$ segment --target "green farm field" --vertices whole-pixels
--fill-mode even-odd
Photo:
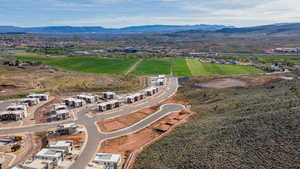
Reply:
[[[135,69],[130,73],[136,75],[149,75],[170,74],[171,71],[173,76],[215,76],[228,75],[249,74],[262,73],[263,71],[254,67],[248,66],[227,65],[217,64],[203,63],[196,59],[174,58],[176,59],[146,59],[139,63]],[[31,61],[38,62],[55,67],[77,72],[108,74],[114,74],[123,75],[139,60],[134,58],[117,58],[112,59],[108,58],[86,57],[55,57],[27,56],[15,56],[19,59],[25,61]]]
[[[177,59],[173,59],[171,60],[172,68],[172,72],[174,76],[192,76],[192,74],[187,64],[186,59],[178,58]]]
[[[30,61],[41,62],[41,63],[61,68],[68,70],[80,72],[93,73],[115,74],[123,74],[138,60],[136,59],[110,59],[106,58],[84,57],[86,58],[80,57],[76,57],[68,58],[64,57],[60,58],[48,58],[44,57],[24,56],[17,56],[18,59],[25,61]]]
[[[206,76],[225,75],[232,75],[245,74],[249,74],[262,73],[263,71],[254,67],[250,66],[246,66],[230,65],[215,64],[207,63],[203,63],[199,61],[196,59],[187,59],[186,61],[188,66],[190,69],[192,76]]]
[[[148,60],[143,60],[132,73],[132,74],[139,75],[153,75],[166,74],[170,74],[170,62],[169,60],[155,59],[146,59]]]

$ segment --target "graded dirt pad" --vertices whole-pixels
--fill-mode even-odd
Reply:
[[[68,140],[72,140],[74,144],[74,145],[78,146],[82,146],[85,140],[85,134],[84,132],[81,132],[71,135],[62,136],[50,138],[47,140],[51,141],[55,141]]]
[[[238,87],[242,87],[247,86],[247,82],[241,80],[230,78],[223,78],[221,79],[217,79],[202,83],[198,84],[199,86],[209,88],[215,88],[219,89],[221,88]]]
[[[155,106],[138,111],[137,112],[115,118],[97,122],[97,124],[100,128],[102,131],[107,132],[115,131],[116,130],[127,127],[133,124],[138,122],[143,119],[159,110],[159,107],[164,104],[172,103],[176,103],[186,105],[189,103],[182,101],[178,101],[173,97],[171,97],[157,106]]]
[[[155,141],[168,132],[176,126],[186,121],[186,120],[191,114],[192,113],[183,112],[185,113],[180,112],[182,113],[173,113],[166,117],[160,120],[148,127],[142,130],[135,133],[124,136],[117,138],[105,141],[102,145],[99,151],[99,152],[106,153],[115,153],[122,154],[123,163],[125,161],[126,161],[129,156],[131,152],[137,153],[142,150],[143,147]]]
[[[192,85],[193,88],[213,88],[220,89],[224,88],[241,87],[257,86],[275,82],[280,81],[280,78],[279,78],[275,76],[263,76],[257,75],[259,76],[252,75],[254,76],[249,76],[231,77],[211,78],[201,78],[195,79],[199,81]]]
[[[141,120],[150,115],[158,110],[158,106],[153,106],[155,107],[147,108],[124,116],[116,117],[118,118],[109,119],[102,121],[97,122],[97,124],[101,129],[102,131],[107,132],[114,131],[123,128],[127,127]]]

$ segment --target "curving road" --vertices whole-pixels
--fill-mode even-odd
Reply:
[[[84,125],[87,130],[87,141],[82,149],[80,156],[75,161],[70,168],[75,169],[84,169],[94,156],[97,151],[98,144],[107,139],[121,136],[141,130],[171,113],[183,110],[185,107],[179,104],[168,104],[160,106],[160,110],[151,115],[137,123],[127,128],[121,129],[110,133],[106,133],[99,131],[95,123],[100,120],[126,115],[148,107],[152,107],[174,95],[177,91],[178,86],[178,82],[177,78],[170,78],[166,91],[162,94],[154,97],[138,104],[134,104],[121,109],[120,111],[112,112],[114,113],[100,114],[92,118],[87,115],[88,111],[83,111],[78,113],[78,120],[71,121],[79,125]],[[0,129],[0,135],[14,134],[19,133],[33,132],[37,132],[46,131],[57,126],[57,123],[53,124],[41,124],[32,126],[28,126],[9,129]]]

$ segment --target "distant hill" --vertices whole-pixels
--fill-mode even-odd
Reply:
[[[226,28],[219,30],[214,31],[220,33],[233,34],[237,34],[235,33],[244,34],[257,34],[276,35],[281,35],[300,34],[300,23],[283,23],[281,24],[276,24],[259,26],[253,27],[235,28]]]
[[[156,25],[134,26],[121,28],[117,28],[113,29],[114,28],[93,27],[84,26],[80,27],[74,26],[58,26],[36,27],[26,27],[4,26],[0,26],[0,33],[6,33],[23,32],[27,33],[50,34],[80,34],[85,33],[83,34],[100,33],[121,33],[119,34],[126,33],[168,33],[182,31],[195,30],[199,30],[214,31],[226,28],[233,28],[232,26],[216,25],[209,25],[202,24],[198,25]]]

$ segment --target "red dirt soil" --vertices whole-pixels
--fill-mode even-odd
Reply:
[[[247,83],[247,86],[252,87],[263,85],[271,83],[273,83],[281,81],[283,79],[277,78],[272,78],[274,79],[270,79],[262,80],[264,79],[253,81],[251,81]]]
[[[115,118],[97,122],[97,124],[100,128],[102,131],[107,132],[115,131],[116,130],[127,127],[141,120],[154,113],[158,110],[161,105],[171,103],[176,103],[186,105],[188,105],[188,103],[183,101],[176,101],[174,97],[172,97],[165,101],[160,104],[159,106],[155,106],[138,111],[137,112]]]
[[[137,153],[141,151],[144,147],[150,144],[164,136],[177,126],[181,124],[186,122],[188,118],[192,115],[192,112],[188,111],[182,111],[184,112],[179,112],[173,113],[166,117],[160,120],[148,127],[138,132],[124,136],[118,138],[105,141],[102,145],[99,151],[99,152],[108,153],[115,153],[122,154],[123,162],[126,161],[129,156],[132,152]],[[166,101],[163,103],[174,103],[175,99],[171,98]],[[187,104],[187,102],[180,102],[183,103]]]
[[[49,141],[55,141],[68,140],[72,140],[75,145],[83,145],[83,144],[85,140],[85,136],[84,132],[80,132],[72,135],[61,136],[59,137],[49,138]]]

